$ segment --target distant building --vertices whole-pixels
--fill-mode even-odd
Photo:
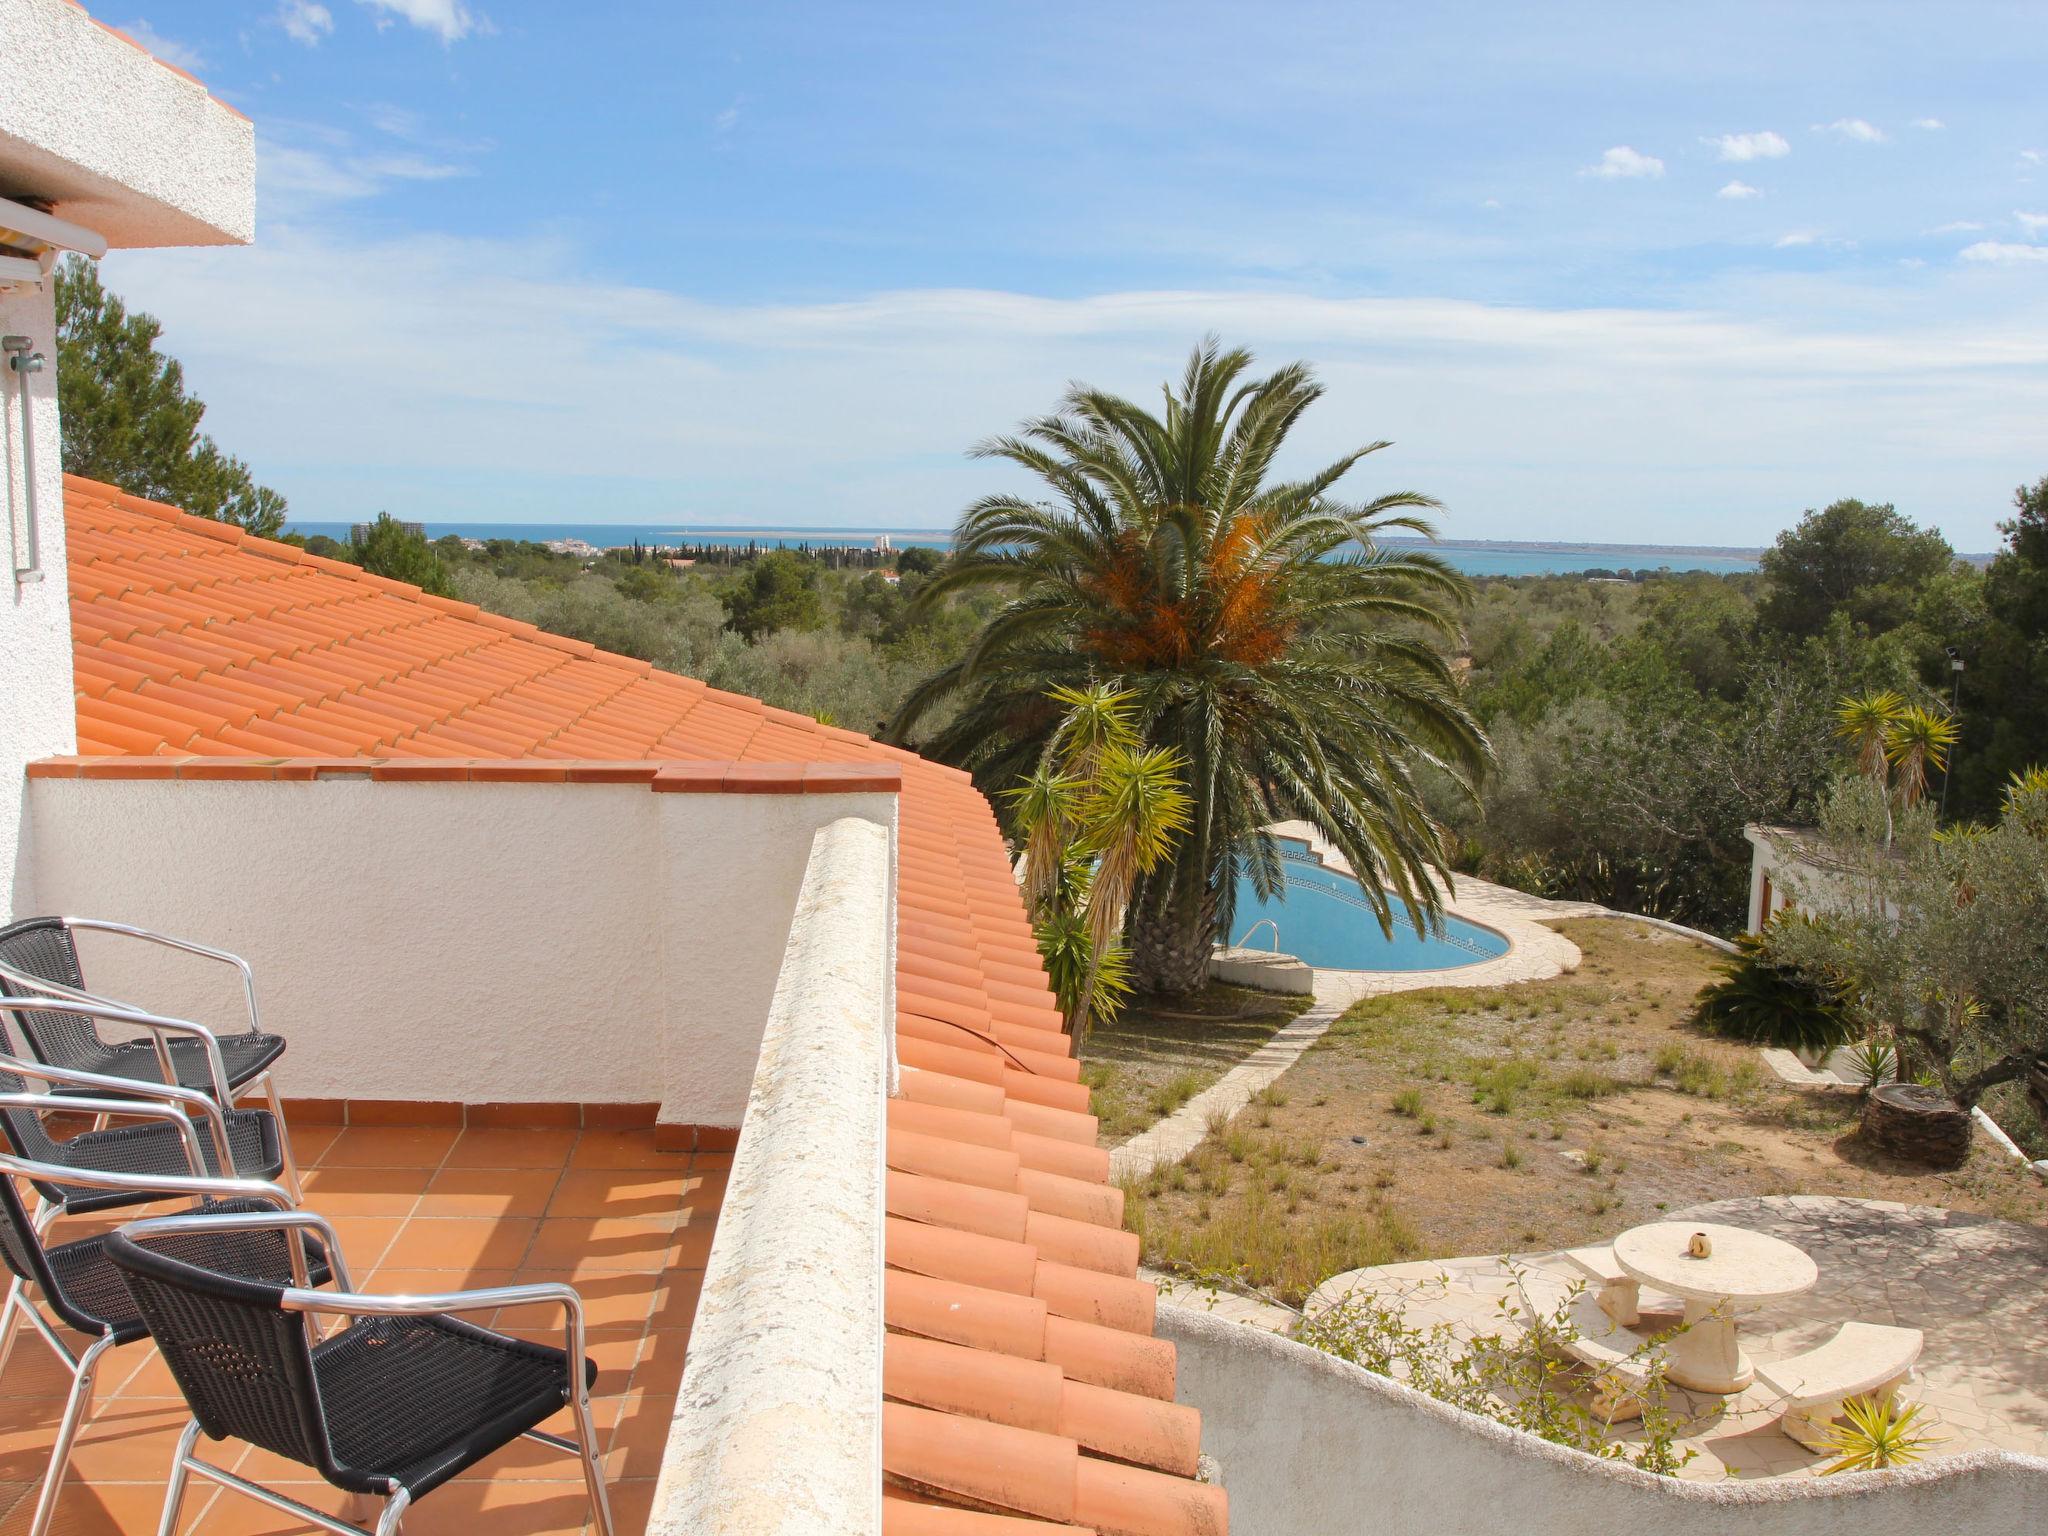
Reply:
[[[359,547],[366,542],[374,525],[370,523],[359,523],[351,526],[349,541],[351,546]],[[423,523],[393,520],[400,529],[423,538],[427,535]]]

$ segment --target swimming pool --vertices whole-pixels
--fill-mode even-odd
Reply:
[[[1397,905],[1393,937],[1385,937],[1357,880],[1324,867],[1304,842],[1281,839],[1286,887],[1271,903],[1261,902],[1248,875],[1239,878],[1232,939],[1237,940],[1263,918],[1279,927],[1278,948],[1316,968],[1400,971],[1442,970],[1470,965],[1505,954],[1511,945],[1503,934],[1447,914],[1441,933],[1418,937]],[[1250,937],[1250,948],[1266,948],[1271,942],[1271,929],[1262,928]]]

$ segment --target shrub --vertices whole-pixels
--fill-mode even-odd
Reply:
[[[1715,1033],[1745,1042],[1819,1054],[1849,1043],[1857,1032],[1838,989],[1819,985],[1791,967],[1772,961],[1758,935],[1744,934],[1737,941],[1740,952],[1717,967],[1722,978],[1702,989],[1695,1000],[1694,1021]],[[1774,922],[1810,922],[1804,915],[1792,913],[1775,917]]]

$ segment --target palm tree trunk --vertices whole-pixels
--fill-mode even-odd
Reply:
[[[1214,941],[1214,904],[1207,896],[1191,897],[1169,880],[1151,881],[1129,912],[1125,938],[1131,955],[1134,991],[1151,995],[1182,996],[1198,990],[1204,982]]]

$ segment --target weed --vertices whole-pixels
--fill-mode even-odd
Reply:
[[[1391,1110],[1395,1115],[1410,1118],[1420,1117],[1422,1110],[1422,1098],[1419,1090],[1414,1088],[1406,1088],[1394,1094],[1391,1103]]]
[[[1510,1170],[1518,1168],[1522,1165],[1523,1160],[1521,1152],[1512,1145],[1504,1145],[1501,1160],[1501,1166]]]
[[[1147,1103],[1155,1118],[1164,1118],[1176,1112],[1199,1093],[1205,1084],[1203,1075],[1190,1070],[1184,1070],[1174,1074],[1164,1082],[1154,1086],[1148,1098]]]

